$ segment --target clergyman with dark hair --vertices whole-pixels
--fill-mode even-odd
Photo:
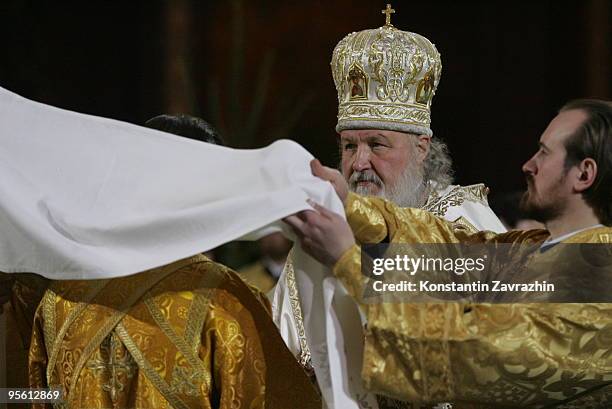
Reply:
[[[225,140],[210,123],[200,118],[182,114],[173,115],[163,114],[149,119],[145,124],[147,127],[174,134],[198,141],[224,146],[226,145]]]

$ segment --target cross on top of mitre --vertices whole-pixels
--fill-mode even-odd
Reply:
[[[391,4],[387,4],[386,7],[386,9],[382,10],[381,13],[386,15],[386,19],[385,26],[388,26],[393,27],[393,25],[391,23],[391,14],[395,14],[395,10],[391,7]]]

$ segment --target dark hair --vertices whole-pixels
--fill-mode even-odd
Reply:
[[[594,182],[583,194],[585,201],[593,208],[601,223],[607,225],[612,225],[612,102],[590,99],[573,100],[563,106],[560,111],[579,110],[583,111],[588,117],[578,128],[574,134],[568,137],[565,143],[565,147],[567,152],[565,162],[566,170],[587,158],[593,159],[597,165],[597,174]]]
[[[147,120],[144,126],[199,141],[219,145],[225,146],[226,144],[224,140],[214,127],[203,119],[183,114],[177,115],[160,115]]]

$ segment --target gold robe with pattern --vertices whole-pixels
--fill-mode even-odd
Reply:
[[[366,315],[365,345],[362,375],[369,390],[399,399],[430,404],[453,401],[453,408],[612,408],[612,304],[480,304],[446,303],[359,303]],[[350,194],[346,203],[347,218],[359,243],[376,243],[386,240],[393,243],[455,243],[459,242],[506,243],[540,243],[549,235],[546,231],[516,231],[500,234],[485,232],[474,234],[455,229],[447,222],[419,209],[399,208],[383,200]],[[334,273],[359,302],[366,278],[361,272],[360,247],[352,246],[335,265]],[[584,243],[611,243],[612,227],[599,227],[579,233],[563,242]]]
[[[132,276],[108,280],[54,282],[47,291],[36,313],[29,356],[31,387],[60,387],[64,392],[63,407],[80,408],[291,408],[299,401],[302,408],[321,408],[320,398],[305,374],[285,346],[270,318],[265,297],[252,291],[234,272],[200,255]]]

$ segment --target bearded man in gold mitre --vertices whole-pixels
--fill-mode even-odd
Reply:
[[[385,26],[349,34],[339,42],[333,51],[331,67],[339,103],[336,130],[339,135],[341,158],[340,169],[351,191],[361,195],[381,197],[403,208],[421,208],[447,220],[458,230],[473,232],[484,230],[503,233],[506,229],[489,206],[487,200],[488,189],[482,184],[460,186],[452,184],[452,163],[446,145],[434,135],[431,126],[431,104],[441,76],[442,67],[440,53],[427,38],[415,33],[399,30],[390,23],[390,16],[394,11],[387,5]],[[304,322],[309,302],[301,299],[300,283],[296,281],[293,265],[289,262],[278,283],[273,306],[275,320],[289,347],[306,368],[310,368],[312,346],[308,344],[306,331],[308,327]],[[361,230],[367,232],[371,227],[366,220]]]
[[[190,408],[194,409],[273,408],[282,409],[294,407],[296,400],[302,408],[321,408],[320,398],[307,376],[286,347],[270,317],[269,303],[265,295],[244,283],[237,273],[203,255],[199,255],[131,276],[104,280],[74,280],[53,282],[43,297],[35,316],[29,355],[30,387],[57,387],[63,391],[63,401],[56,406],[70,408]],[[209,124],[199,118],[163,115],[147,122],[149,127],[212,143],[223,141]]]
[[[331,67],[339,102],[336,130],[339,135],[341,154],[340,168],[351,190],[361,195],[382,197],[401,207],[423,208],[470,231],[486,230],[500,232],[506,230],[487,204],[487,188],[482,184],[467,186],[452,185],[452,166],[446,145],[434,135],[431,126],[431,104],[440,79],[442,67],[440,53],[428,39],[418,34],[399,30],[390,23],[390,13],[395,11],[388,6],[386,23],[383,27],[349,34],[337,44],[333,52]]]
[[[303,249],[332,268],[335,275],[359,304],[367,320],[361,375],[368,390],[415,403],[413,407],[467,409],[515,408],[600,409],[612,407],[612,157],[612,102],[597,100],[570,101],[550,123],[540,138],[538,150],[523,166],[528,188],[520,204],[530,217],[543,223],[547,230],[514,231],[503,233],[458,231],[448,222],[420,209],[400,208],[382,199],[360,196],[350,192],[341,175],[335,170],[315,165],[312,172],[333,184],[345,204],[347,220],[321,206],[286,219],[300,237]],[[493,275],[503,283],[520,283],[521,289],[497,293],[478,288],[467,298],[420,298],[418,291],[388,292],[381,302],[367,297],[377,291],[367,267],[361,271],[362,262],[368,258],[357,244],[382,243],[483,243],[497,251],[505,245],[512,250],[510,258],[499,264],[500,252],[492,252]],[[435,271],[425,270],[426,280],[435,280]],[[392,408],[411,407],[409,403],[396,402]],[[370,220],[370,230],[363,230],[364,219]],[[553,287],[534,287],[539,283],[554,283]],[[395,270],[404,279],[407,273]]]

